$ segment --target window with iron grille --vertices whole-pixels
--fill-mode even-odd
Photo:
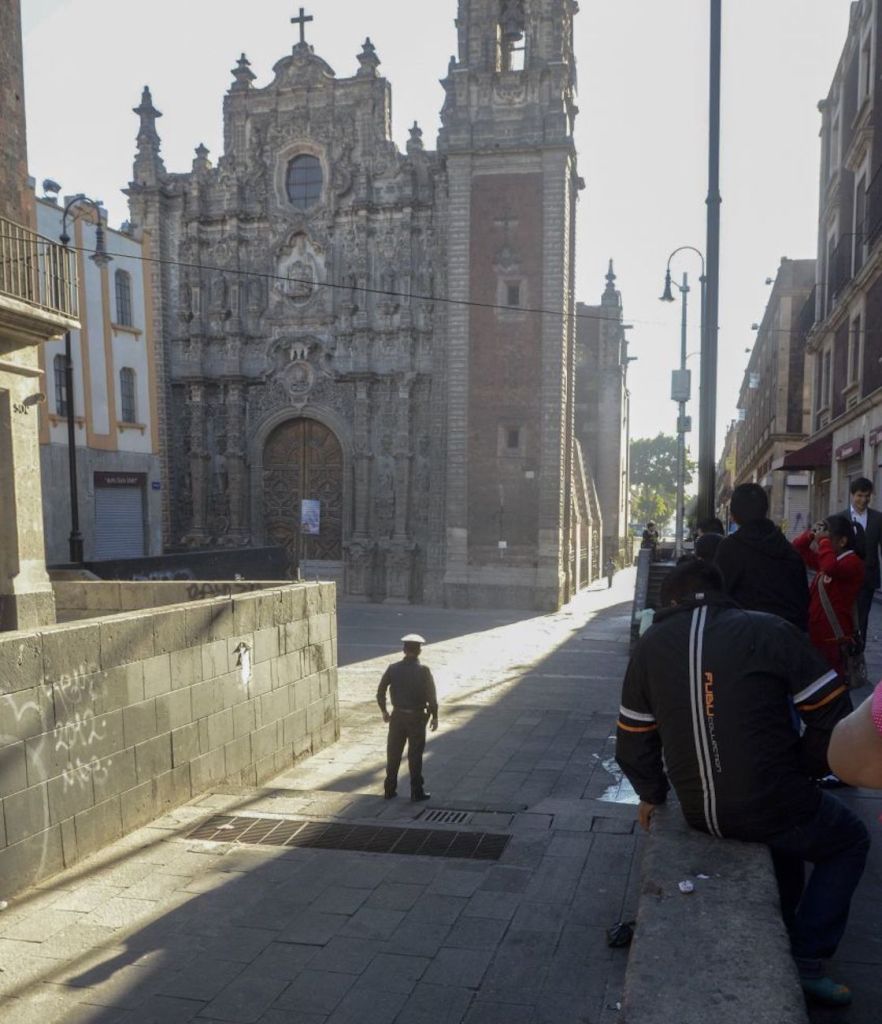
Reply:
[[[321,197],[323,181],[323,174],[320,161],[313,155],[299,155],[291,160],[288,166],[286,186],[289,199],[293,206],[302,209],[306,209],[314,205]]]
[[[66,377],[66,370],[65,357],[59,354],[54,357],[53,364],[55,391],[55,401],[56,413],[60,416],[68,416]]]
[[[123,270],[116,270],[115,275],[116,310],[116,323],[126,326],[133,326],[131,292],[131,281],[130,274]]]
[[[121,416],[123,423],[133,423],[137,422],[136,418],[135,371],[128,367],[121,369],[120,374]]]

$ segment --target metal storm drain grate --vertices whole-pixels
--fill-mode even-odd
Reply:
[[[188,833],[188,838],[218,842],[341,850],[484,860],[498,860],[511,838],[505,834],[362,825],[283,819],[273,819],[220,815],[210,819]],[[467,815],[469,812],[447,812]]]
[[[442,824],[467,824],[471,821],[473,816],[472,812],[443,809],[426,809],[419,816],[419,820]]]

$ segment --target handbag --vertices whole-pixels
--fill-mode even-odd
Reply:
[[[854,690],[868,684],[868,677],[863,645],[860,633],[858,613],[856,604],[852,605],[853,628],[853,638],[846,638],[831,603],[824,584],[823,573],[819,573],[817,580],[818,593],[823,609],[842,651],[847,685]]]

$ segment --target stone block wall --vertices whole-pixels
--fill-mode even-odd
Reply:
[[[83,621],[40,630],[0,635],[0,896],[5,897],[58,871],[174,807],[219,784],[254,785],[334,741],[339,737],[336,660],[336,597],[333,583],[300,584]]]
[[[0,82],[0,136],[4,139],[0,149],[0,216],[24,225],[29,214],[24,198],[27,185],[27,160],[20,11],[19,0],[8,0],[0,5],[0,67],[4,68]]]
[[[278,589],[282,584],[278,581],[209,580],[155,581],[72,580],[53,580],[52,587],[55,598],[57,621],[64,622],[117,614],[124,612],[218,598],[228,598],[267,589]]]

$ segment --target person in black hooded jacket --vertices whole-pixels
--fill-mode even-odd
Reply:
[[[633,652],[623,684],[615,757],[639,797],[638,820],[648,830],[658,805],[664,803],[671,784],[688,825],[711,836],[765,843],[770,849],[780,892],[782,913],[805,992],[814,999],[836,1006],[850,1002],[851,992],[824,974],[823,961],[833,956],[845,930],[852,896],[862,875],[870,843],[866,827],[847,806],[810,780],[827,771],[827,749],[831,731],[849,711],[847,688],[800,631],[777,616],[741,609],[721,592],[722,579],[715,566],[694,558],[674,568],[662,584],[661,609]],[[792,722],[793,705],[804,723],[802,736]],[[815,867],[807,880],[805,862]]]
[[[742,608],[778,615],[804,632],[808,629],[809,591],[805,567],[800,556],[776,525],[767,517],[768,499],[763,487],[754,483],[737,485],[732,494],[729,510],[739,529],[718,543],[714,560],[723,577],[725,592]]]

